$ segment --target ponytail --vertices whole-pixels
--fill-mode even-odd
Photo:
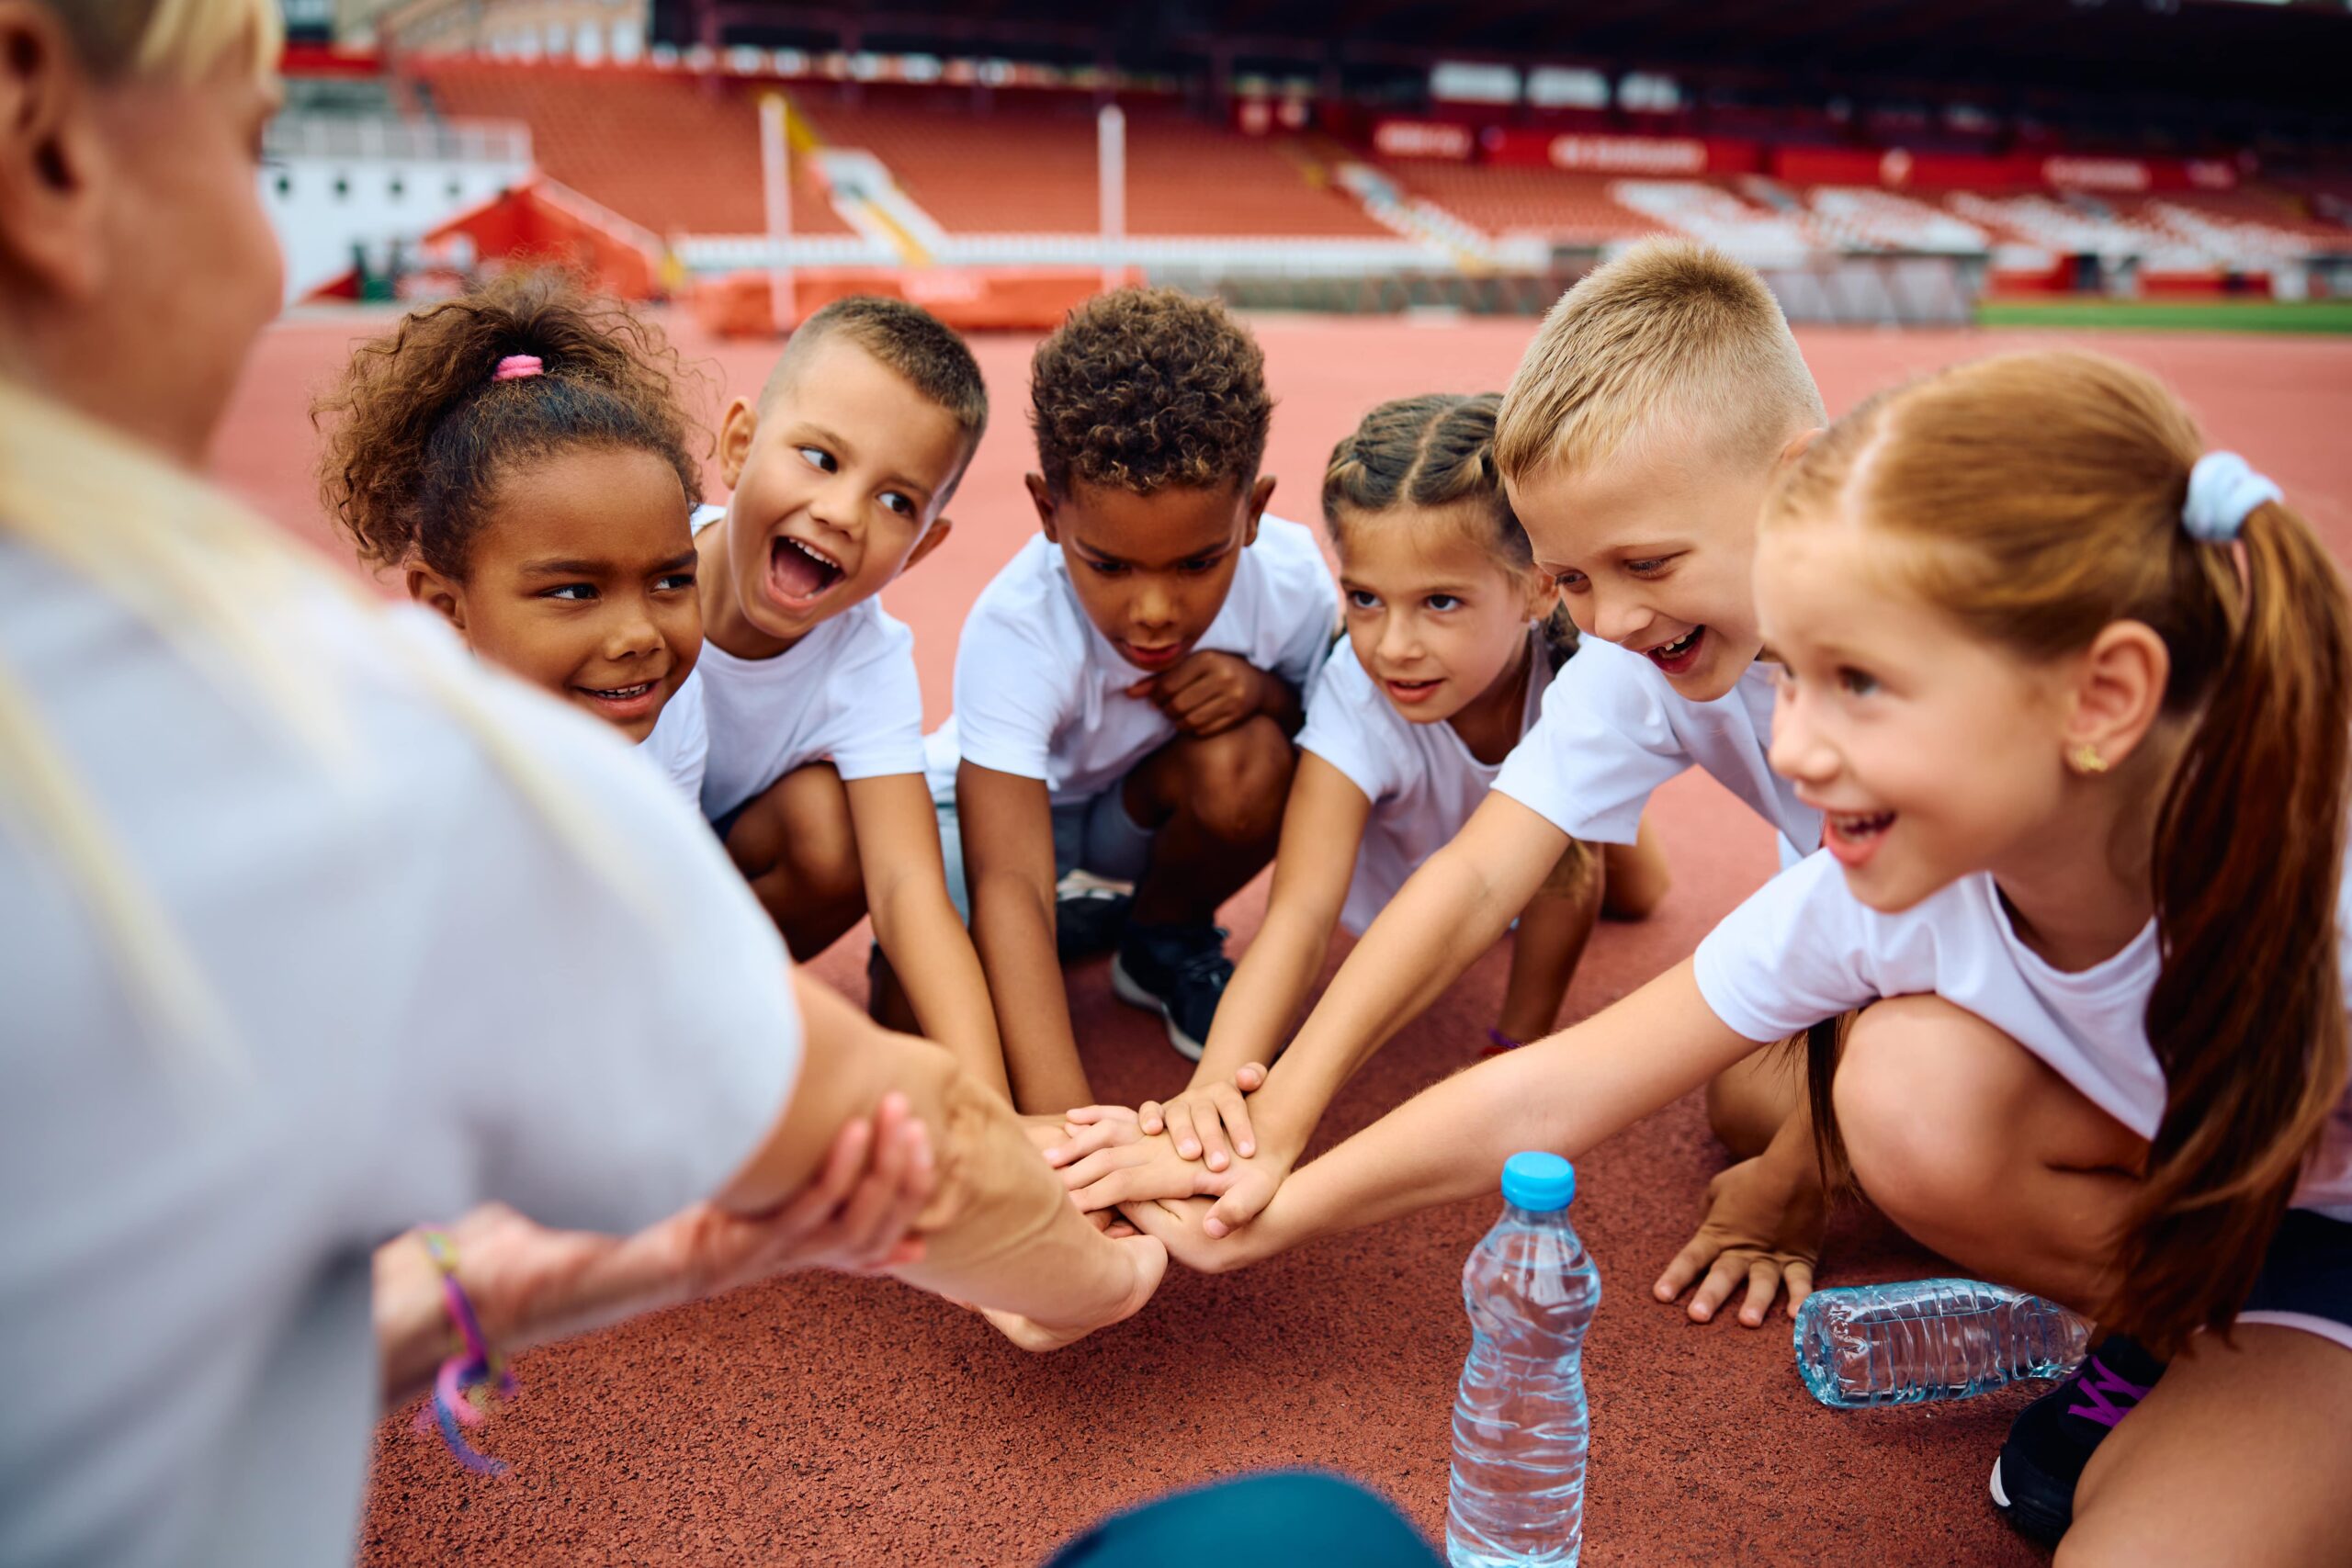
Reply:
[[[2338,964],[2335,912],[2343,865],[2352,736],[2345,713],[2352,675],[2352,620],[2337,570],[2302,518],[2275,501],[2254,509],[2242,531],[2243,586],[2221,584],[2238,604],[2231,646],[2166,794],[2156,830],[2153,881],[2164,964],[2147,1010],[2147,1035],[2166,1077],[2167,1110],[2149,1153],[2145,1184],[2120,1252],[2120,1286],[2101,1319],[2167,1352],[2199,1326],[2223,1332],[2248,1293],[2300,1174],[2346,1084],[2346,1023]],[[2190,545],[2216,576],[2237,577],[2228,547]]]

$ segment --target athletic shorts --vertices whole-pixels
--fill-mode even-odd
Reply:
[[[2240,1324],[2262,1324],[2294,1328],[2326,1337],[2352,1350],[2352,1224],[2310,1210],[2290,1210],[2270,1245],[2257,1280],[2236,1320]]]
[[[1156,833],[1135,823],[1125,807],[1123,786],[1114,785],[1087,799],[1051,807],[1056,881],[1080,869],[1109,880],[1131,882],[1140,879],[1148,865]],[[950,897],[957,911],[968,924],[970,913],[956,807],[951,799],[935,803]]]

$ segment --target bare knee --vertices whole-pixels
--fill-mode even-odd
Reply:
[[[1183,741],[1185,794],[1179,809],[1191,817],[1212,837],[1229,843],[1250,844],[1268,840],[1277,834],[1296,759],[1291,740],[1272,719],[1261,716],[1217,736]]]
[[[862,872],[845,788],[831,765],[817,762],[781,777],[742,812],[728,840],[728,851],[744,874],[765,892],[772,888],[795,906],[824,908],[863,899]]]
[[[2008,1164],[2002,1127],[2009,1097],[2006,1057],[2023,1056],[2022,1048],[1984,1021],[1936,997],[1906,997],[1880,1001],[1860,1013],[1850,1027],[1832,1086],[1839,1132],[1856,1182],[1890,1217],[1916,1233],[1943,1233],[1951,1219],[1978,1213],[2000,1188]]]

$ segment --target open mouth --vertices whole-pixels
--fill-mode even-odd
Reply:
[[[1699,656],[1707,628],[1702,626],[1695,627],[1673,641],[1645,650],[1645,654],[1667,674],[1675,675],[1686,672],[1694,666]]]
[[[846,574],[841,563],[821,550],[796,538],[780,536],[771,541],[767,584],[771,597],[788,607],[797,609],[816,603],[841,581]]]
[[[1383,684],[1393,701],[1404,705],[1413,705],[1426,700],[1434,694],[1442,682],[1439,678],[1416,681],[1386,680]]]
[[[1825,815],[1825,844],[1843,865],[1857,866],[1870,857],[1897,818],[1894,811],[1865,813],[1834,812]]]

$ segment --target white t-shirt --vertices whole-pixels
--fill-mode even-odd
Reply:
[[[1797,801],[1792,783],[1772,773],[1769,761],[1777,667],[1759,662],[1743,674],[1731,692],[1711,702],[1695,703],[1679,695],[1648,658],[1597,637],[1588,637],[1551,685],[1538,726],[1508,758],[1493,787],[1539,813],[1574,839],[1626,845],[1634,841],[1642,811],[1653,791],[1695,763],[1756,810],[1803,852],[1821,844],[1822,816]]]
[[[869,598],[821,621],[784,654],[766,660],[743,660],[706,640],[696,673],[703,679],[709,755],[700,797],[706,816],[716,820],[805,764],[830,761],[844,781],[925,771],[922,700],[910,630]],[[697,527],[724,515],[722,508],[705,506],[695,514]]]
[[[2145,1010],[2161,965],[2154,921],[2120,953],[2084,971],[2056,970],[2018,938],[1987,873],[1965,876],[1904,912],[1881,914],[1853,897],[1833,856],[1821,852],[1779,875],[1733,912],[1698,946],[1694,976],[1710,1008],[1733,1031],[1758,1043],[1777,1040],[1883,998],[1934,994],[1982,1018],[2018,1042],[2096,1105],[2143,1138],[2155,1134],[2165,1107],[2165,1077],[2145,1033]],[[2296,1194],[2296,1204],[2352,1220],[2352,1095],[2337,1107],[2335,1126]],[[2339,884],[2339,966],[2352,986],[2352,884]]]
[[[955,668],[953,716],[926,741],[926,769],[935,799],[951,800],[961,758],[995,771],[1046,781],[1056,805],[1090,799],[1120,781],[1136,763],[1176,734],[1176,726],[1147,699],[1128,696],[1125,689],[1148,676],[1121,657],[1087,617],[1071,583],[1063,552],[1041,535],[1032,537],[981,593],[963,626]],[[1298,524],[1264,516],[1254,543],[1241,553],[1227,599],[1196,649],[1234,654],[1293,684],[1306,699],[1338,622],[1337,591],[1312,534]]]
[[[1506,763],[1479,761],[1449,722],[1418,724],[1406,719],[1363,669],[1344,638],[1331,653],[1319,676],[1297,744],[1340,771],[1373,802],[1340,921],[1351,934],[1361,934],[1427,858],[1450,840],[1485,797]],[[1555,672],[1542,634],[1531,630],[1527,690],[1520,728],[1522,737],[1535,723]]]
[[[368,1254],[401,1230],[499,1199],[550,1225],[629,1231],[715,1190],[763,1140],[795,1083],[801,1035],[779,938],[701,821],[611,728],[468,657],[452,637],[376,614],[325,585],[266,608],[268,638],[346,723],[355,755],[338,771],[294,739],[215,650],[195,656],[43,556],[0,542],[0,666],[47,728],[74,788],[216,999],[243,1072],[214,1067],[178,1035],[151,1027],[113,942],[48,840],[0,814],[0,1562],[321,1564],[352,1560],[379,1402]],[[641,887],[626,898],[551,829],[469,730],[424,692],[426,665],[486,707],[492,724],[598,823]]]
[[[689,803],[698,807],[709,748],[700,668],[696,668],[664,706],[652,731],[639,745],[639,751],[661,767]]]

